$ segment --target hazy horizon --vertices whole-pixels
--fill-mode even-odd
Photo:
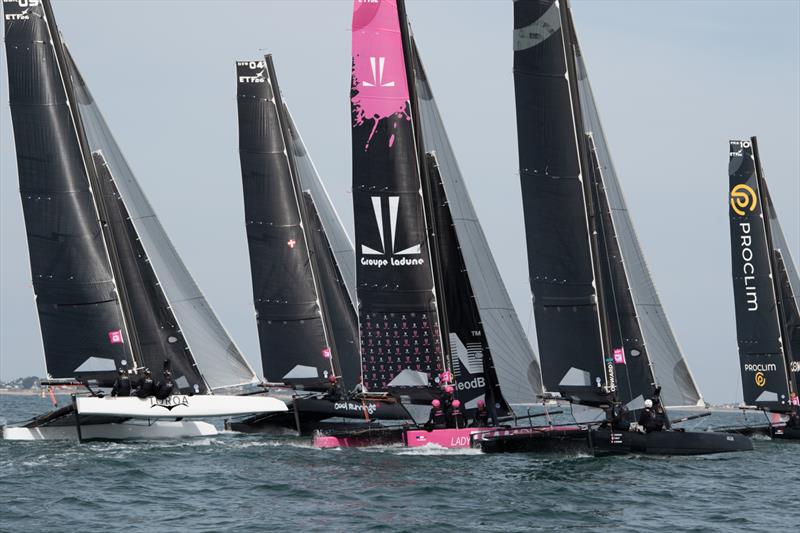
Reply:
[[[572,4],[577,31],[614,161],[645,256],[676,335],[705,399],[713,404],[741,400],[731,282],[728,219],[728,140],[757,135],[765,174],[796,265],[800,253],[800,2],[645,2],[573,0]],[[344,224],[352,236],[350,117],[350,24],[352,1],[110,2],[52,1],[62,35],[138,179],[179,253],[232,337],[258,373],[261,368],[251,290],[238,155],[235,61],[272,53],[283,94]],[[456,156],[495,257],[524,327],[530,329],[532,320],[519,186],[512,71],[512,2],[407,1],[409,17]],[[41,340],[31,284],[8,100],[7,68],[4,46],[0,87],[0,293],[0,380],[45,374]]]

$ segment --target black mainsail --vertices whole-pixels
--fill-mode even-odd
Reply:
[[[521,181],[530,278],[544,386],[581,403],[599,405],[619,401],[633,412],[661,388],[661,398],[666,405],[698,404],[700,396],[671,331],[651,279],[628,214],[597,113],[567,1],[537,0],[514,3],[514,72]]]
[[[732,268],[735,308],[744,402],[749,405],[776,412],[790,412],[798,408],[798,365],[795,352],[800,321],[798,317],[796,293],[793,288],[797,283],[797,276],[765,183],[758,155],[756,138],[730,141],[729,157],[730,213]]]
[[[172,246],[123,157],[87,87],[60,37],[49,0],[38,2],[12,1],[3,3],[4,7],[11,108],[14,126],[20,184],[28,236],[30,259],[49,377],[107,380],[124,361],[132,369],[169,363],[179,388],[186,392],[209,392],[213,389],[255,382],[255,375],[217,319]]]
[[[263,367],[268,381],[283,382],[310,389],[328,389],[327,378],[332,374],[342,379],[348,389],[358,380],[360,362],[355,313],[344,278],[337,263],[337,254],[328,238],[324,218],[337,244],[338,255],[347,258],[347,241],[332,219],[335,215],[280,94],[271,56],[262,61],[237,61],[237,95],[239,119],[239,145],[250,261]]]
[[[357,251],[357,273],[364,377],[373,390],[405,392],[436,386],[440,372],[452,371],[457,396],[468,410],[483,398],[496,415],[508,414],[506,387],[516,402],[532,402],[541,391],[539,368],[501,279],[463,181],[406,19],[403,2],[384,1],[371,4],[355,3],[353,23],[353,182]]]

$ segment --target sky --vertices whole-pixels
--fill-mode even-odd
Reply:
[[[702,393],[712,404],[741,400],[730,266],[727,175],[728,140],[758,135],[763,167],[796,264],[800,256],[800,11],[799,1],[627,1],[573,0],[573,15],[612,155],[639,238],[666,311]],[[125,1],[53,0],[54,10],[64,38],[145,192],[181,256],[240,349],[256,369],[261,369],[251,290],[238,156],[235,61],[272,53],[283,94],[342,219],[352,235],[350,116],[349,102],[351,1]],[[496,260],[524,326],[530,331],[532,321],[519,183],[512,69],[512,1],[408,1],[408,14],[453,147]],[[3,47],[0,80],[0,314],[0,380],[45,372],[32,288],[19,193],[8,97],[7,69]]]

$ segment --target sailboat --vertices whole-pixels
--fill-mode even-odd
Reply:
[[[264,414],[228,424],[229,429],[246,432],[262,431],[275,426],[297,427],[300,433],[334,424],[341,429],[345,420],[365,422],[409,419],[406,410],[389,398],[350,394],[361,376],[357,318],[354,305],[355,257],[353,246],[326,191],[281,94],[271,54],[262,60],[238,61],[236,66],[239,127],[239,147],[252,281],[264,375],[273,389],[277,384],[294,390],[289,412]]]
[[[430,403],[443,397],[442,389],[450,387],[469,417],[481,401],[488,407],[492,427],[514,417],[510,401],[535,398],[541,391],[539,367],[501,279],[459,171],[408,25],[403,1],[385,0],[376,2],[354,2],[353,25],[353,56],[351,89],[353,168],[353,197],[356,234],[356,273],[363,385],[370,391],[397,396],[418,424],[427,419]],[[435,444],[446,447],[469,447],[472,435],[487,429],[462,427],[429,431],[411,425],[397,433],[406,446]],[[320,447],[357,445],[374,442],[374,431],[317,435],[314,443]]]
[[[760,161],[756,136],[748,140],[731,140],[729,147],[730,222],[732,269],[737,333],[744,400],[746,405],[783,417],[788,415],[789,421],[771,422],[767,426],[736,428],[743,433],[763,433],[775,438],[800,439],[800,398],[800,313],[799,308],[800,280],[768,190]]]
[[[5,439],[95,438],[108,439],[175,437],[216,434],[214,425],[184,418],[228,415],[287,410],[285,404],[274,398],[212,394],[216,390],[256,383],[255,373],[233,343],[177,254],[104,121],[97,104],[60,36],[50,1],[3,1],[10,97],[22,202],[25,219],[32,275],[49,383],[84,385],[90,394],[73,396],[72,403],[17,427],[3,427]],[[135,378],[146,368],[169,369],[180,392],[164,399],[104,396],[98,390],[111,385],[119,369]]]
[[[487,434],[481,448],[485,451],[522,451],[579,447],[595,453],[699,454],[752,449],[752,443],[741,435],[685,432],[671,429],[666,406],[699,404],[701,397],[675,339],[651,279],[623,198],[597,112],[567,0],[521,0],[514,3],[514,70],[520,169],[530,279],[539,350],[545,389],[578,407],[601,414],[597,424],[550,433],[525,430]],[[662,416],[663,430],[647,432],[637,423],[647,402],[653,402],[655,411]]]

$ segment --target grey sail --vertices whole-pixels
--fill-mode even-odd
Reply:
[[[661,389],[661,398],[667,406],[703,405],[702,396],[675,337],[651,276],[627,207],[619,180],[614,167],[595,103],[582,54],[578,51],[576,60],[581,108],[585,131],[592,134],[596,147],[596,155],[602,171],[606,193],[618,242],[623,258],[647,352],[655,372],[656,380]]]
[[[310,192],[325,234],[335,259],[336,264],[341,273],[351,301],[356,302],[355,283],[355,252],[354,247],[319,175],[285,102],[283,103],[287,110],[286,114],[295,160],[295,166],[302,189]]]
[[[115,184],[128,212],[130,219],[151,266],[165,295],[172,313],[198,367],[209,388],[216,389],[257,382],[256,375],[242,355],[218,319],[173,246],[112,135],[94,99],[71,58],[67,56],[77,95],[78,107],[91,151],[102,153]]]
[[[471,284],[494,365],[504,398],[511,404],[532,403],[542,392],[541,373],[538,362],[511,301],[472,203],[449,140],[436,102],[426,76],[417,48],[414,43],[415,76],[423,144],[426,151],[435,152],[450,211],[463,258],[469,277],[473,280]]]

